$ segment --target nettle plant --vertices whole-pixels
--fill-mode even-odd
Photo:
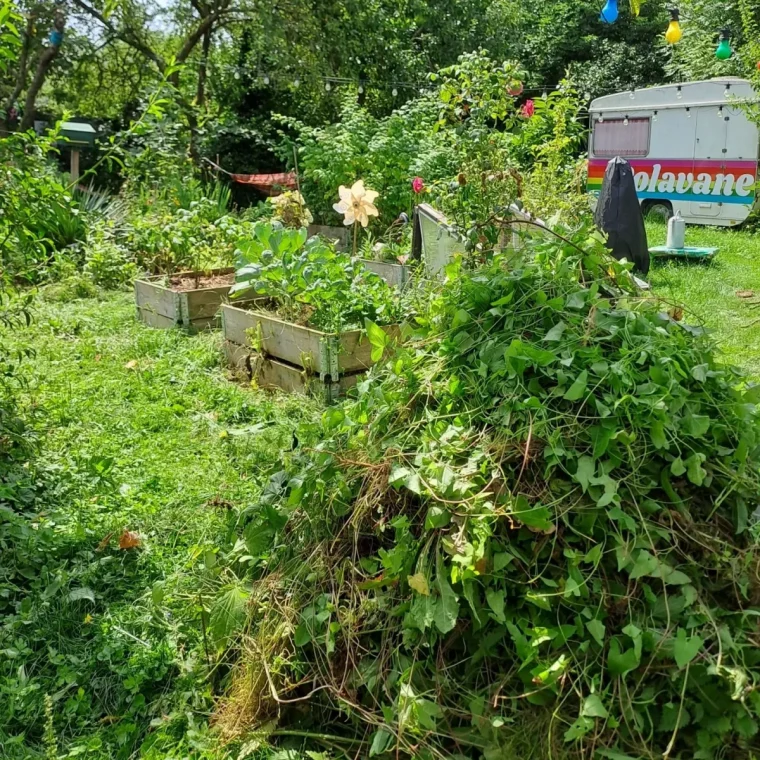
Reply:
[[[345,253],[338,252],[321,237],[308,238],[307,230],[287,229],[277,222],[261,222],[255,225],[253,236],[240,244],[236,254],[236,281],[231,291],[233,299],[262,299],[258,305],[262,308],[270,308],[283,318],[318,329],[334,332],[362,327],[366,320],[379,324],[391,324],[401,320],[401,307],[394,290],[381,278],[365,269],[362,264]]]

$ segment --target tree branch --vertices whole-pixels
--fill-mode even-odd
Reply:
[[[36,98],[44,82],[51,65],[58,55],[62,43],[65,24],[65,15],[62,7],[57,8],[49,46],[44,51],[39,60],[34,77],[27,91],[23,116],[19,129],[23,132],[34,126]]]
[[[14,88],[8,98],[4,109],[6,113],[5,121],[7,126],[11,125],[7,115],[14,105],[22,91],[26,83],[30,49],[33,36],[36,17],[35,11],[31,11],[28,17],[26,28],[24,32],[23,44],[19,59],[19,68]]]
[[[158,54],[146,43],[142,40],[129,29],[119,29],[107,18],[99,11],[82,0],[73,0],[74,4],[85,13],[100,22],[115,37],[139,52],[155,64],[162,74],[166,67],[166,63],[162,57]]]

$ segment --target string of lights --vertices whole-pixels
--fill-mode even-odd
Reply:
[[[361,94],[370,89],[391,89],[394,97],[398,95],[400,90],[411,90],[424,94],[434,90],[433,84],[427,80],[416,82],[393,80],[382,81],[373,79],[360,79],[330,75],[318,75],[312,78],[323,83],[325,90],[329,92],[335,87],[346,86],[353,87]],[[534,93],[546,98],[550,92],[562,90],[563,84],[539,84],[528,86],[521,86],[519,92],[514,93],[515,98]],[[263,84],[267,86],[275,80],[282,80],[281,75],[258,72],[255,77]],[[235,78],[240,79],[244,71],[242,67],[229,66]],[[301,86],[303,80],[296,76],[289,80],[292,85],[297,88]],[[584,97],[587,102],[591,99],[591,95],[587,92]]]

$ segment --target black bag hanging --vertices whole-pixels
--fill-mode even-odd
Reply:
[[[596,226],[608,235],[607,245],[616,259],[625,259],[634,264],[634,270],[645,275],[649,272],[650,260],[645,225],[635,187],[633,171],[629,163],[624,159],[618,156],[608,162],[594,216]]]

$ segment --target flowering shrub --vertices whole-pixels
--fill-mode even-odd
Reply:
[[[306,205],[305,200],[299,191],[287,191],[277,196],[268,198],[267,202],[272,206],[273,210],[272,218],[283,223],[286,227],[299,228],[307,226],[313,222],[313,217]]]

